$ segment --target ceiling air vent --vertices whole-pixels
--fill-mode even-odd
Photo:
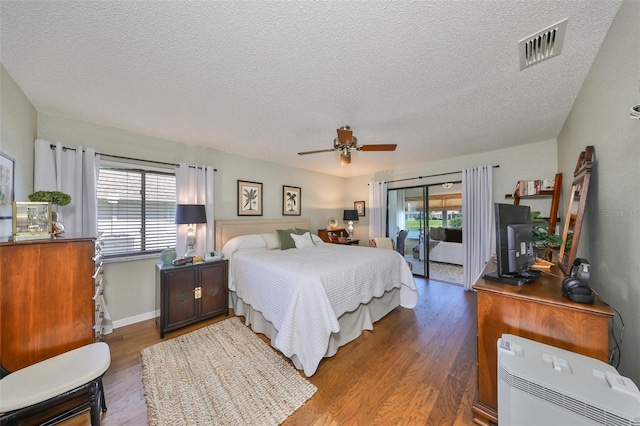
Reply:
[[[566,31],[567,19],[566,19],[518,42],[520,65],[520,69],[523,70],[536,64],[555,56],[558,56],[562,51],[563,44]]]

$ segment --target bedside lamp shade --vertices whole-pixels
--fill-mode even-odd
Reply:
[[[349,241],[354,239],[353,234],[354,229],[353,226],[353,221],[357,221],[359,219],[358,212],[358,211],[354,209],[352,210],[344,210],[343,216],[343,220],[348,221],[349,227],[348,225],[349,238],[348,236]]]
[[[187,247],[187,251],[184,257],[193,256],[193,248],[196,242],[195,232],[195,224],[207,222],[206,217],[205,205],[187,204],[179,204],[176,206],[175,223],[178,224],[187,224],[188,226],[187,234],[185,238],[185,242]]]
[[[175,223],[178,224],[187,224],[206,223],[206,214],[204,205],[188,204],[179,204],[176,206]]]

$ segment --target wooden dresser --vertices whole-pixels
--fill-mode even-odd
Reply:
[[[61,238],[23,242],[0,242],[0,365],[8,371],[13,371],[81,346],[94,341],[94,322],[95,310],[93,297],[95,292],[94,278],[95,270],[94,256],[95,250],[95,237],[66,236]]]
[[[556,276],[543,273],[533,283],[516,286],[489,281],[480,277],[473,286],[477,291],[477,314],[478,325],[477,352],[478,370],[477,395],[473,407],[474,423],[484,425],[498,422],[497,413],[497,340],[504,332],[516,335],[608,362],[609,351],[608,338],[608,322],[615,312],[599,298],[591,305],[575,303],[561,295],[562,272],[556,266],[549,271]],[[491,260],[482,275],[496,269],[495,261]]]

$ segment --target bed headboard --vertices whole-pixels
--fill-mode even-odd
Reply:
[[[256,219],[234,220],[215,220],[215,250],[221,250],[225,243],[236,236],[252,234],[269,233],[275,233],[276,229],[301,228],[310,230],[310,219],[300,218],[292,219],[289,218],[285,219]]]

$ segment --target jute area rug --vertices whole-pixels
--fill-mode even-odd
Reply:
[[[142,377],[150,425],[175,425],[278,425],[298,409],[316,392],[317,388],[307,380],[279,354],[236,318],[231,318],[141,350]]]

